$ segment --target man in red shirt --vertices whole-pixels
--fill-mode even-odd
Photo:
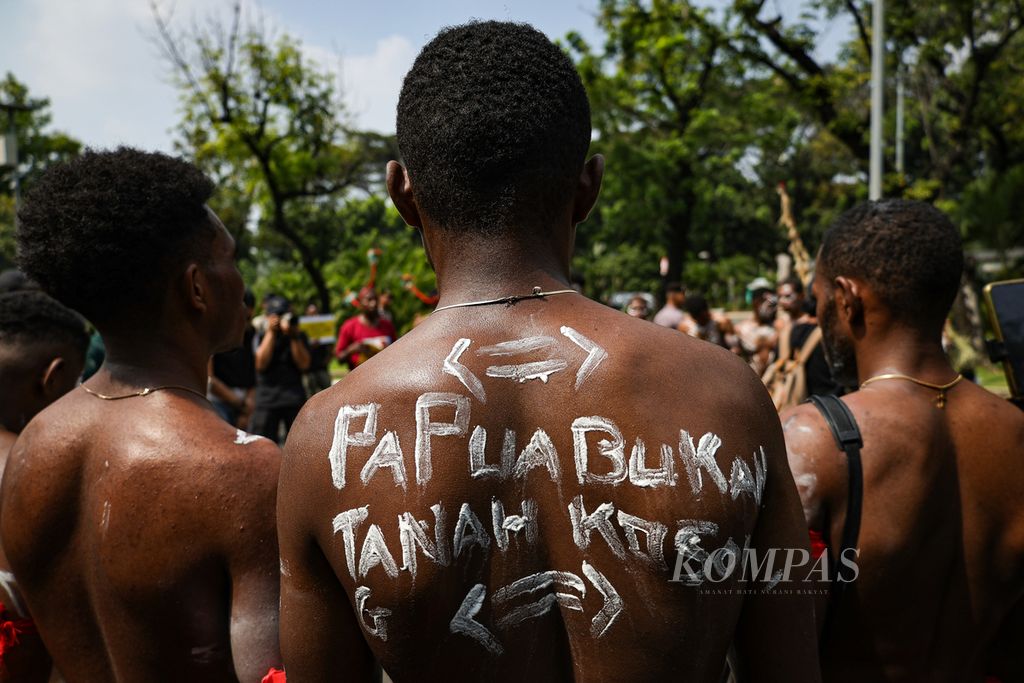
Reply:
[[[335,354],[338,359],[347,363],[350,371],[394,341],[397,337],[393,323],[379,315],[378,298],[375,289],[365,286],[359,293],[357,301],[359,313],[343,323],[339,331]]]

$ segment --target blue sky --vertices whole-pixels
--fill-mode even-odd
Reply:
[[[12,71],[35,95],[51,97],[54,126],[93,146],[107,147],[123,143],[150,149],[171,150],[172,129],[179,117],[176,91],[169,81],[169,70],[152,38],[154,28],[148,0],[0,0],[0,71]],[[421,47],[443,26],[465,22],[471,18],[527,21],[555,39],[574,29],[594,44],[602,40],[594,21],[598,0],[456,0],[369,2],[364,1],[266,0],[246,3],[248,11],[261,13],[267,24],[297,36],[312,57],[338,70],[349,109],[358,127],[393,133],[394,110],[402,78]],[[227,16],[231,0],[157,0],[164,11],[172,10],[172,24],[180,29],[214,15]],[[770,9],[782,11],[786,17],[795,18],[800,0],[769,0]],[[824,26],[825,37],[841,37],[843,31]]]

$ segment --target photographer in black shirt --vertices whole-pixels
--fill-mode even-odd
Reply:
[[[306,393],[303,383],[303,374],[310,366],[311,359],[308,340],[305,334],[300,331],[297,318],[292,315],[289,301],[277,295],[266,300],[266,330],[256,336],[255,362],[257,379],[255,397],[255,407],[250,423],[250,431],[276,441],[283,422],[286,435],[300,409],[306,401]]]

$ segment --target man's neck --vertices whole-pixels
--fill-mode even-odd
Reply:
[[[443,261],[436,264],[438,289],[440,294],[439,307],[454,304],[518,295],[528,295],[538,286],[543,291],[570,289],[567,258],[564,265],[551,248],[544,245],[527,246],[510,241],[495,240],[461,245],[457,253],[447,252]]]
[[[188,344],[179,339],[152,337],[104,335],[106,358],[96,377],[111,389],[139,389],[150,387],[171,385],[187,387],[202,393],[206,392],[210,351],[202,344]]]
[[[947,383],[953,376],[953,370],[941,346],[941,338],[904,327],[880,331],[876,330],[864,337],[855,348],[859,383],[882,374],[904,374],[926,382]]]

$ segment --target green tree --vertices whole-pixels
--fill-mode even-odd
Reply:
[[[626,283],[657,289],[659,256],[668,256],[667,280],[681,279],[686,261],[704,250],[713,258],[724,258],[742,250],[764,258],[780,247],[780,233],[775,230],[771,207],[777,203],[773,187],[757,187],[756,167],[766,158],[773,158],[790,145],[791,129],[800,123],[795,111],[777,93],[770,78],[746,72],[747,62],[731,48],[730,17],[686,0],[602,0],[597,21],[607,37],[600,53],[573,33],[566,39],[591,98],[596,135],[592,148],[608,157],[608,171],[595,221],[580,231],[581,254],[607,262],[588,268],[600,281],[586,283],[591,293],[605,293]]]
[[[336,241],[329,238],[347,227],[336,222],[341,214],[331,211],[351,196],[369,191],[380,180],[379,173],[387,159],[396,156],[393,138],[354,131],[349,127],[333,74],[304,56],[300,43],[285,33],[272,41],[258,24],[242,25],[240,5],[236,4],[230,26],[217,24],[182,35],[175,34],[164,17],[154,10],[159,39],[182,93],[184,114],[178,145],[217,181],[220,189],[215,208],[225,214],[228,227],[242,246],[244,258],[252,241],[247,227],[256,222],[256,242],[273,257],[298,262],[310,279],[322,309],[331,310],[331,294],[323,269],[337,251]]]
[[[77,156],[82,146],[80,142],[64,133],[49,130],[52,119],[49,99],[30,96],[28,87],[8,71],[0,83],[0,103],[14,105],[22,109],[0,114],[0,131],[6,133],[13,123],[16,135],[19,165],[17,170],[10,166],[0,166],[0,269],[13,265],[15,253],[14,223],[15,225],[14,173],[18,174],[22,191],[29,189],[37,178],[49,165]]]

